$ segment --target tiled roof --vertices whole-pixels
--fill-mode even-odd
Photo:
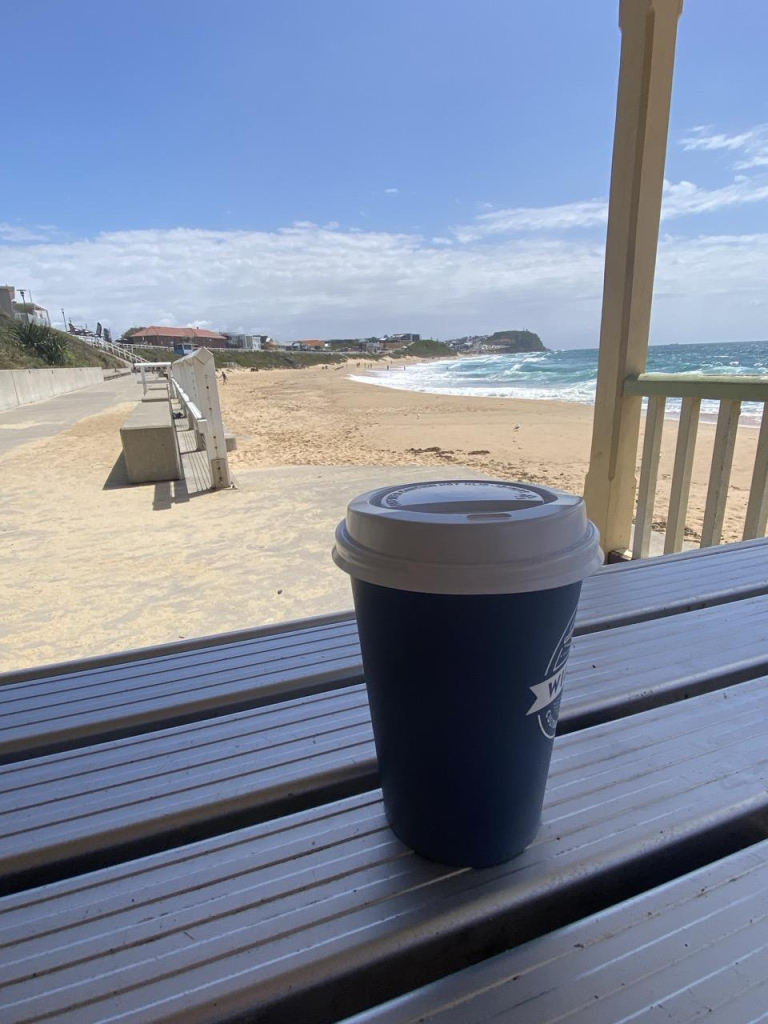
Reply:
[[[188,327],[178,327],[148,326],[135,333],[132,337],[164,336],[171,338],[185,338],[208,339],[224,340],[224,336],[216,332],[203,329]]]

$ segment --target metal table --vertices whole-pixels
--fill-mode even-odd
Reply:
[[[541,829],[530,850],[509,864],[479,872],[425,862],[397,841],[383,819],[354,618],[343,614],[0,676],[0,893],[0,1021],[134,1022],[287,1021],[323,1024],[345,1019],[390,1024],[427,1020],[441,1024],[490,1019],[539,1024],[543,1021],[716,1020],[736,1024],[768,1012],[768,746],[768,540],[604,568],[584,587]]]

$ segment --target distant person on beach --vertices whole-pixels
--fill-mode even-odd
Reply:
[[[222,371],[221,378],[223,383],[226,384],[227,382],[227,377],[226,372]]]

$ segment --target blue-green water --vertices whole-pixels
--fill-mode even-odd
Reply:
[[[414,391],[466,396],[555,400],[590,404],[594,403],[598,349],[586,349],[471,357],[427,362],[390,370],[376,370],[368,376],[354,379],[389,387]],[[768,375],[768,341],[713,344],[686,344],[649,347],[647,372],[679,373],[696,372],[708,375]],[[748,422],[762,412],[757,403],[744,403],[743,420]],[[717,402],[704,402],[702,408],[705,413],[717,412]],[[671,399],[668,404],[672,414],[680,405]]]

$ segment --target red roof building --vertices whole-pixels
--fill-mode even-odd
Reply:
[[[190,327],[176,327],[148,326],[130,336],[130,341],[135,344],[171,347],[182,342],[192,343],[200,347],[217,348],[226,347],[226,339],[224,335],[208,330]]]

